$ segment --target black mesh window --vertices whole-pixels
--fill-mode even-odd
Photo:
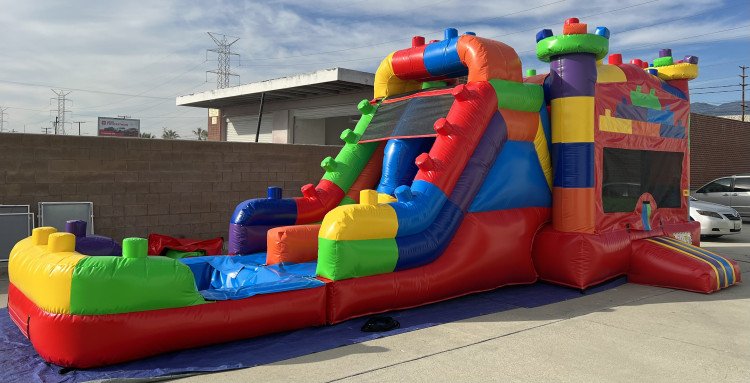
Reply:
[[[422,97],[416,97],[397,102],[380,105],[375,115],[367,128],[360,141],[371,141],[393,137],[427,136],[436,134],[433,128],[434,122],[441,117],[445,117],[453,104],[454,98],[451,94],[444,94]]]
[[[603,153],[603,160],[604,168],[603,172],[602,195],[604,213],[625,212],[631,212],[635,210],[637,201],[642,194],[647,192],[652,194],[659,208],[679,208],[681,204],[680,182],[682,170],[683,153],[604,148]]]

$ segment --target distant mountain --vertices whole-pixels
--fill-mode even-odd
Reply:
[[[741,101],[732,102],[726,103],[719,105],[715,105],[701,102],[691,103],[691,112],[706,115],[716,116],[739,115],[741,114]]]

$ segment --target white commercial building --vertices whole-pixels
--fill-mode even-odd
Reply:
[[[208,108],[208,121],[209,141],[255,142],[259,118],[261,123],[257,142],[341,145],[340,134],[345,128],[353,128],[360,116],[356,106],[360,100],[372,98],[374,74],[342,68],[333,68],[314,72],[176,97],[177,106]]]

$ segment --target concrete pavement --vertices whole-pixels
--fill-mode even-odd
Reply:
[[[740,261],[745,283],[711,295],[706,295],[631,284],[577,299],[531,309],[517,309],[469,319],[335,349],[253,368],[182,378],[179,382],[223,381],[228,382],[262,381],[267,382],[372,382],[393,381],[416,382],[515,381],[596,382],[603,381],[704,382],[708,381],[747,382],[750,370],[750,229],[741,234],[704,242],[703,246]],[[0,304],[6,301],[7,282],[0,282]]]

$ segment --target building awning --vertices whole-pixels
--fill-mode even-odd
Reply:
[[[258,103],[262,93],[265,93],[265,102],[274,101],[285,101],[330,96],[372,90],[375,74],[342,68],[331,68],[303,74],[269,80],[182,96],[176,97],[176,105],[207,108],[222,108],[230,106]]]

